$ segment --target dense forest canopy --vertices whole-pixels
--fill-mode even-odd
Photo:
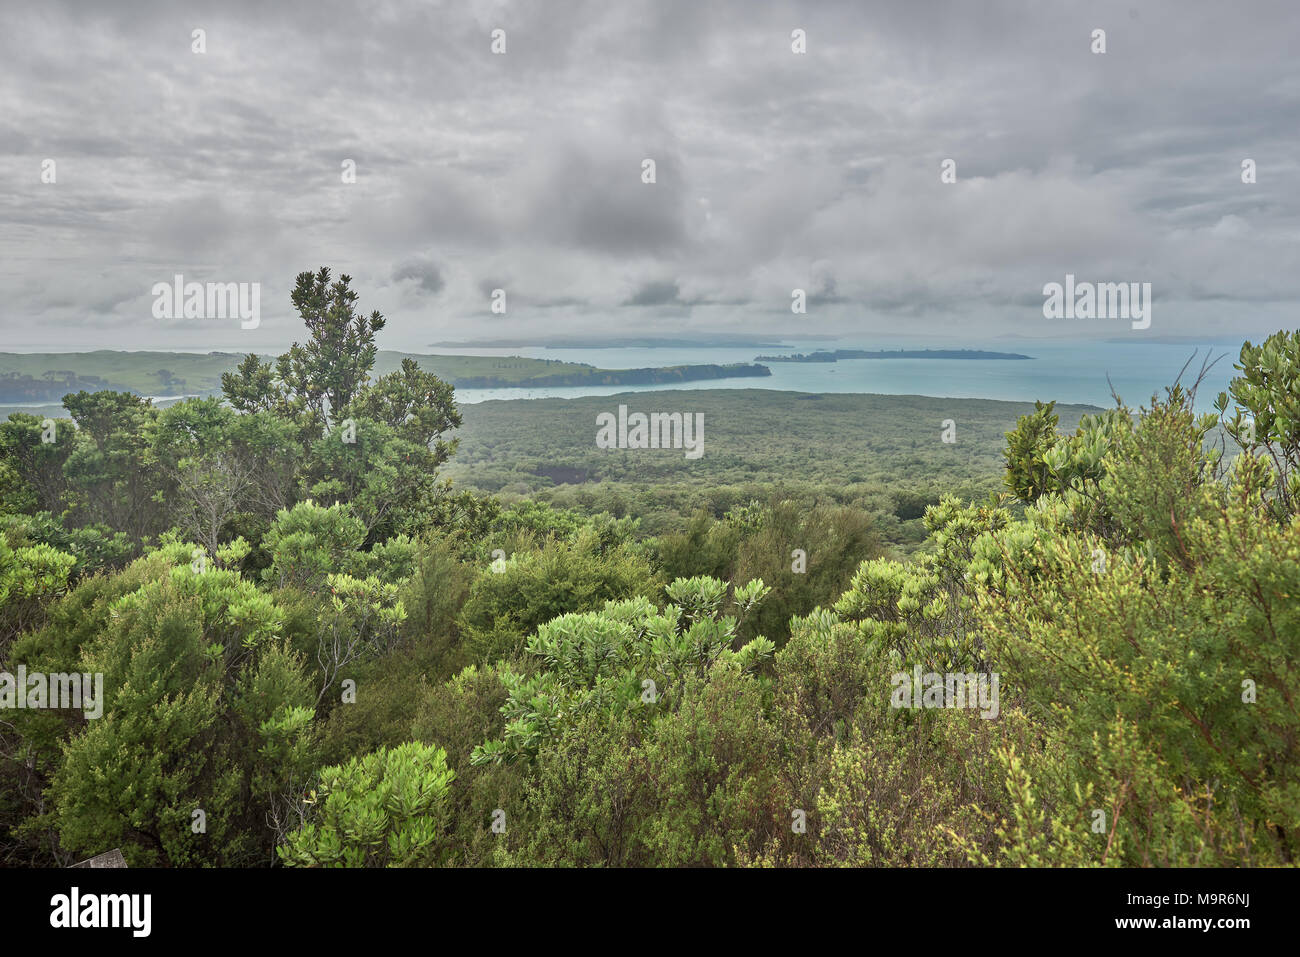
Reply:
[[[16,414],[0,425],[0,860],[10,865],[62,865],[119,847],[130,866],[473,866],[474,865],[1292,865],[1300,852],[1300,332],[1244,344],[1217,416],[1192,412],[1195,382],[1175,384],[1137,409],[1063,410],[1041,401],[999,438],[1000,454],[939,461],[939,432],[911,442],[913,483],[834,450],[817,460],[860,471],[860,494],[837,494],[853,482],[833,469],[802,482],[755,481],[748,464],[779,449],[754,450],[726,437],[749,428],[713,406],[720,451],[692,494],[643,478],[643,463],[604,465],[599,484],[534,482],[547,453],[502,423],[465,463],[478,487],[452,485],[463,418],[451,385],[407,358],[395,370],[376,376],[377,336],[386,327],[379,312],[359,313],[350,278],[325,269],[298,275],[293,299],[308,336],[273,361],[252,354],[223,376],[221,397],[192,398],[165,409],[127,391],[84,389],[62,396],[69,419]],[[952,707],[942,688],[908,689],[908,675],[957,675],[994,690],[997,708]],[[550,460],[571,469],[592,468],[592,415],[577,402],[572,448]],[[49,707],[53,676],[93,676],[103,681],[82,707]],[[778,414],[749,395],[753,415],[789,414],[794,404],[825,402],[823,415],[852,415],[859,397],[788,397]],[[725,475],[726,496],[700,491]]]

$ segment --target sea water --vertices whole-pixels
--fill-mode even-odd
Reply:
[[[1227,389],[1241,345],[1182,343],[1038,340],[1028,341],[1001,339],[990,341],[914,342],[888,341],[789,342],[790,349],[743,347],[582,348],[541,348],[491,349],[480,347],[427,349],[441,354],[516,355],[584,363],[608,370],[692,364],[752,362],[757,355],[806,353],[821,349],[970,349],[1032,356],[1026,360],[980,359],[856,359],[810,363],[769,362],[771,377],[720,379],[677,384],[477,389],[456,389],[458,402],[473,403],[492,399],[559,398],[680,389],[768,389],[786,391],[891,394],[1088,404],[1104,408],[1113,406],[1112,389],[1134,410],[1180,378],[1187,386],[1195,382],[1204,359],[1217,359],[1198,389],[1196,410],[1211,411],[1216,394]]]

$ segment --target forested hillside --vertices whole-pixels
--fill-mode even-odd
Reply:
[[[457,408],[453,387],[408,359],[384,375],[375,368],[383,316],[358,314],[348,282],[324,270],[299,275],[294,298],[310,334],[275,363],[252,355],[222,377],[222,394],[160,409],[129,391],[81,391],[63,398],[70,420],[12,414],[0,427],[0,860],[9,865],[60,866],[118,847],[131,866],[960,865],[1250,866],[1292,864],[1300,850],[1300,674],[1300,332],[1244,344],[1219,416],[1195,416],[1187,381],[1135,409],[1088,410],[961,400],[701,391]],[[597,448],[596,417],[619,406],[703,415],[704,455],[688,460],[680,449]],[[97,689],[69,707],[62,692],[73,674]],[[972,697],[952,702],[952,676]]]
[[[846,394],[812,394],[746,389],[709,389],[626,394],[573,399],[497,400],[463,406],[458,451],[444,472],[457,483],[512,501],[523,496],[567,508],[636,516],[646,532],[675,531],[702,509],[719,517],[733,506],[775,497],[809,506],[821,502],[849,505],[870,514],[885,539],[907,551],[924,539],[923,513],[945,493],[978,499],[1002,487],[1004,435],[1033,405],[989,400]],[[676,449],[600,449],[595,442],[597,416],[622,405],[633,411],[689,411],[703,416],[705,454],[692,460]],[[1072,429],[1082,415],[1102,411],[1092,406],[1057,406],[1063,425]]]
[[[221,393],[222,376],[236,368],[244,356],[228,353],[127,352],[103,350],[85,353],[0,353],[0,403],[36,407],[57,403],[65,393],[81,391],[126,391],[157,397],[207,396]],[[654,368],[604,369],[581,363],[513,356],[429,355],[377,350],[372,368],[376,376],[396,371],[407,361],[461,388],[514,388],[562,386],[660,384],[735,378],[758,378],[770,376],[770,369],[753,363],[680,365]]]

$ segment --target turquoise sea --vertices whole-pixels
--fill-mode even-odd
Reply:
[[[1182,381],[1193,382],[1205,357],[1218,358],[1198,392],[1197,410],[1211,412],[1214,399],[1232,378],[1240,345],[1183,343],[1016,340],[929,342],[874,339],[870,341],[808,342],[789,341],[790,349],[723,347],[556,349],[535,347],[508,349],[477,347],[427,349],[441,354],[518,355],[582,362],[609,369],[652,367],[686,364],[751,362],[757,354],[806,353],[821,349],[968,349],[1029,355],[1029,360],[862,359],[823,363],[768,363],[772,377],[728,379],[672,385],[506,389],[457,389],[457,399],[468,404],[493,399],[572,397],[682,388],[755,388],[787,391],[898,394],[1025,401],[1037,400],[1112,406],[1111,387],[1134,409],[1175,381],[1184,365],[1192,360]]]

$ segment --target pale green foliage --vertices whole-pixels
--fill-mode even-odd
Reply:
[[[218,563],[225,567],[237,567],[247,556],[251,550],[249,543],[241,536],[218,547],[215,556]]]
[[[720,614],[727,590],[726,584],[710,578],[676,579],[666,590],[673,603],[660,610],[645,597],[607,602],[602,611],[566,614],[541,626],[528,644],[527,653],[540,659],[540,671],[528,677],[506,668],[499,675],[510,696],[501,710],[507,721],[503,738],[476,747],[472,761],[477,764],[517,760],[537,755],[538,749],[577,714],[592,711],[617,713],[630,708],[663,709],[687,675],[705,676],[721,660],[747,670],[755,667],[772,654],[774,646],[764,637],[755,638],[738,650],[731,649],[743,616],[753,611],[769,590],[758,579],[736,589],[735,601],[740,617]]]
[[[1100,480],[1103,460],[1117,436],[1130,426],[1130,418],[1123,408],[1109,409],[1097,415],[1086,414],[1080,417],[1075,433],[1061,435],[1056,428],[1059,418],[1054,412],[1055,402],[1036,402],[1036,412],[1019,418],[1016,430],[1006,434],[1007,485],[1022,501],[1033,502],[1046,493],[1063,491],[1068,488],[1081,488]]]
[[[977,776],[986,755],[979,750],[997,730],[979,727],[979,719],[963,713],[945,713],[934,717],[934,729],[928,720],[915,725],[887,724],[870,734],[855,729],[833,747],[816,798],[814,816],[817,834],[813,857],[816,864],[839,866],[954,866],[962,862],[961,838],[984,831],[973,800],[982,797]],[[943,762],[934,760],[935,753],[951,749],[952,757]],[[959,736],[973,728],[983,734],[969,733],[965,741]],[[949,831],[962,836],[956,842],[949,837]],[[966,745],[972,750],[958,750],[955,745]]]
[[[0,533],[14,549],[45,544],[72,556],[77,560],[70,579],[79,579],[96,571],[122,565],[137,551],[124,534],[114,533],[104,526],[92,525],[69,529],[47,511],[32,515],[0,514]]]
[[[289,585],[319,590],[331,572],[342,567],[352,552],[360,547],[365,537],[364,524],[352,515],[348,505],[335,503],[327,508],[307,500],[279,513],[263,540],[263,547],[271,553],[274,560],[263,576],[282,587]]]
[[[0,533],[0,652],[11,637],[31,627],[39,617],[40,609],[49,601],[66,592],[76,561],[74,556],[44,544],[12,548],[4,535]]]
[[[1267,459],[1237,458],[1226,485],[1215,480],[1215,458],[1201,448],[1208,423],[1191,413],[1189,397],[1176,387],[1117,442],[1105,460],[1095,499],[1045,496],[1023,521],[986,537],[976,548],[977,602],[990,652],[1014,692],[1025,696],[1044,722],[1045,746],[1035,751],[1003,754],[1015,818],[1004,826],[1004,861],[1021,864],[1236,865],[1291,860],[1300,849],[1300,757],[1295,748],[1300,721],[1290,693],[1300,678],[1293,644],[1300,624],[1300,520],[1270,521],[1267,499],[1276,477]],[[1122,521],[1120,528],[1082,520],[1096,505]],[[1089,830],[1094,810],[1105,811],[1105,834]],[[1245,701],[1245,682],[1252,682],[1258,700]]]
[[[1239,360],[1235,367],[1243,373],[1231,381],[1228,393],[1220,393],[1216,405],[1229,435],[1250,455],[1266,455],[1275,470],[1275,502],[1281,514],[1294,513],[1300,505],[1300,331],[1278,331],[1258,347],[1246,341],[1241,350]],[[1226,417],[1229,394],[1236,405],[1230,418]]]
[[[405,535],[397,535],[386,541],[376,544],[367,551],[357,552],[344,565],[344,569],[355,576],[375,575],[386,582],[400,585],[412,577],[420,557],[420,550],[415,541]]]
[[[983,533],[1006,526],[1010,514],[997,504],[963,507],[955,498],[945,497],[938,506],[928,507],[924,521],[931,534],[932,550],[925,551],[910,565],[883,559],[865,561],[854,575],[849,590],[833,606],[842,619],[853,622],[865,639],[893,652],[896,666],[919,664],[931,671],[969,671],[984,662],[983,646],[973,621],[966,575],[976,542]]]
[[[318,786],[304,799],[309,819],[276,850],[284,863],[290,866],[344,867],[398,867],[427,866],[438,863],[443,833],[448,824],[450,789],[456,773],[447,766],[444,750],[414,741],[392,748],[383,748],[340,765],[321,769]]]
[[[75,557],[43,544],[12,548],[5,535],[0,535],[0,608],[12,599],[50,597],[65,589],[72,568],[75,564]]]

